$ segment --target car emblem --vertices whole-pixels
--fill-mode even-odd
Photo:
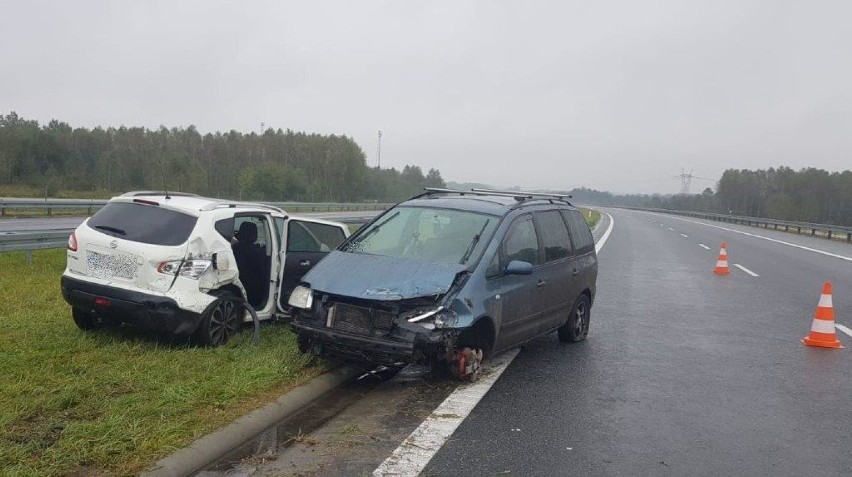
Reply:
[[[117,248],[118,244],[117,240],[112,240],[109,245],[112,249],[113,249]]]

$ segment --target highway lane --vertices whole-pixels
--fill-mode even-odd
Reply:
[[[32,232],[36,231],[62,229],[72,229],[76,227],[85,220],[85,217],[39,217],[37,218],[8,218],[0,219],[0,233],[22,232],[27,231]],[[340,212],[302,212],[293,213],[294,216],[304,216],[320,218],[331,220],[353,220],[358,219],[366,221],[369,220],[379,213],[375,211],[342,211]]]
[[[506,472],[517,475],[622,474],[718,475],[723,474],[852,474],[852,408],[848,405],[852,384],[852,350],[828,350],[805,347],[798,341],[808,333],[823,279],[835,282],[834,301],[839,323],[852,324],[852,263],[838,258],[742,234],[738,230],[849,257],[852,247],[845,244],[752,228],[723,225],[731,231],[663,215],[611,209],[617,225],[600,256],[600,272],[589,340],[579,345],[563,345],[553,335],[529,343],[424,470],[424,475],[491,474]],[[731,264],[740,264],[760,276],[754,277],[735,267],[727,278],[711,273],[721,241],[727,241]],[[839,339],[852,348],[852,338],[839,334]]]

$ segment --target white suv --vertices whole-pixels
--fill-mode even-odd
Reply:
[[[128,323],[151,330],[192,337],[201,345],[216,346],[225,343],[251,316],[239,303],[248,302],[261,320],[284,315],[289,294],[308,270],[350,234],[344,224],[306,217],[291,217],[282,209],[262,204],[224,201],[187,194],[155,192],[131,192],[110,200],[107,205],[79,226],[69,238],[66,269],[61,280],[62,294],[72,308],[73,319],[79,328],[90,331],[108,324]]]

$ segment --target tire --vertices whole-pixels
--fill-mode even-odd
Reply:
[[[74,307],[72,307],[72,317],[77,327],[82,330],[89,331],[100,329],[106,326],[105,322],[93,312]]]
[[[581,294],[578,298],[573,307],[566,323],[558,329],[558,337],[561,342],[577,342],[584,341],[588,335],[590,319],[590,303],[589,299],[585,294]]]
[[[239,331],[242,324],[242,316],[238,298],[230,292],[224,291],[217,294],[219,298],[209,305],[202,315],[202,319],[193,336],[197,344],[207,347],[215,347],[223,345],[234,335]]]

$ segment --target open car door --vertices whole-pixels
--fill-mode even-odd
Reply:
[[[278,306],[280,311],[286,312],[288,308],[287,303],[291,292],[300,282],[303,276],[319,261],[344,241],[349,234],[348,229],[344,224],[318,219],[302,217],[291,217],[286,220],[282,240],[282,260],[283,266],[280,270],[279,283]]]

